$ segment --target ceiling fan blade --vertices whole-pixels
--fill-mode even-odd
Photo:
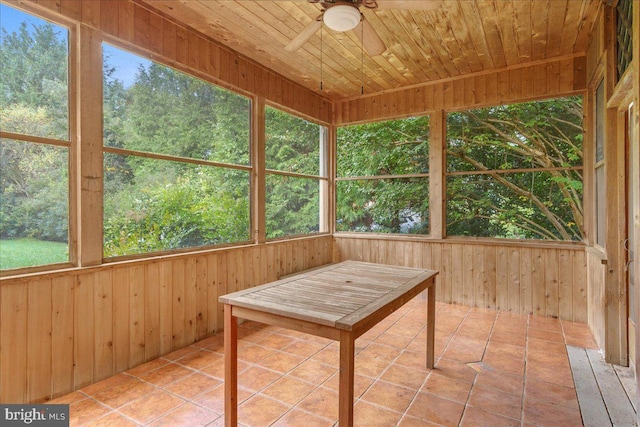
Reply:
[[[370,56],[374,56],[379,55],[385,51],[386,47],[384,43],[380,38],[371,25],[366,19],[363,19],[357,27],[353,29],[356,35],[360,40],[364,48]]]
[[[434,10],[438,8],[441,4],[441,0],[426,0],[422,1],[410,0],[376,0],[378,10],[393,9],[415,10],[428,11]]]
[[[294,51],[298,49],[305,43],[321,28],[322,24],[322,15],[320,15],[296,36],[290,43],[285,46],[285,50],[290,51]]]

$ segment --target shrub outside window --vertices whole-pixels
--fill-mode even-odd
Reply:
[[[338,129],[337,140],[337,170],[336,189],[337,197],[336,220],[336,231],[369,232],[411,234],[428,234],[430,229],[429,224],[429,116],[424,116],[343,127]]]
[[[269,106],[265,106],[265,138],[266,188],[265,199],[266,237],[270,239],[298,235],[317,233],[323,230],[320,212],[320,200],[326,195],[322,188],[327,186],[326,155],[326,128],[322,126]]]
[[[71,145],[69,126],[69,30],[6,5],[0,4],[0,22],[2,29],[0,42],[0,269],[5,270],[69,262],[69,152]]]
[[[104,257],[137,254],[249,241],[250,237],[250,100],[178,71],[104,44]],[[133,76],[118,69],[126,64],[137,64],[137,70]]]
[[[563,98],[494,107],[451,113],[447,117],[447,236],[457,236],[578,241],[584,238],[582,195],[583,148],[582,97],[574,96]]]

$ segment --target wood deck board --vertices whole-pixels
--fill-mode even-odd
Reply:
[[[597,350],[567,346],[568,353],[583,421],[585,427],[628,426],[637,426],[637,416],[620,377],[614,366],[605,362]]]

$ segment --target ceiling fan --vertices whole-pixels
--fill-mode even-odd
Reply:
[[[440,0],[325,0],[307,0],[311,3],[320,3],[322,10],[321,14],[304,29],[284,48],[288,51],[295,51],[303,45],[321,28],[323,23],[330,29],[340,32],[353,30],[369,55],[374,56],[381,54],[387,47],[360,11],[360,6],[373,10],[382,10],[393,9],[429,11],[438,8],[440,4]]]

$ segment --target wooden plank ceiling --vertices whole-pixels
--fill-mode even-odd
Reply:
[[[537,64],[553,58],[579,56],[586,52],[589,34],[601,3],[597,0],[411,0],[398,2],[387,0],[356,0],[364,18],[369,22],[386,47],[382,54],[371,56],[363,49],[355,30],[339,33],[322,26],[296,51],[288,51],[284,48],[322,13],[323,8],[332,4],[303,0],[179,0],[137,0],[148,8],[169,16],[300,84],[333,100],[337,100],[386,91],[464,75],[511,68],[526,64]],[[392,8],[402,3],[406,9]]]

